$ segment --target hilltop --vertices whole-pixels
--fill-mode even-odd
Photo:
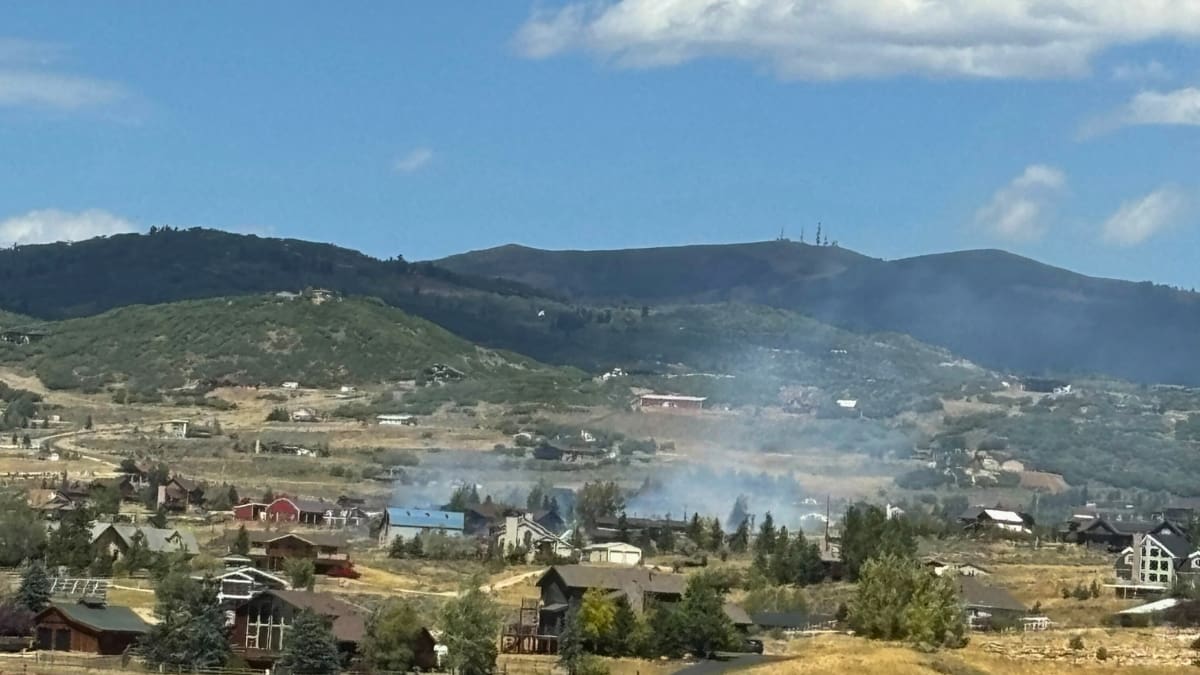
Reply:
[[[27,346],[3,345],[0,357],[31,367],[49,388],[95,388],[122,382],[133,392],[178,387],[192,383],[273,384],[290,379],[316,386],[381,382],[416,378],[423,369],[433,364],[445,364],[471,377],[487,378],[517,371],[554,371],[525,357],[480,348],[435,325],[374,300],[336,297],[321,302],[309,296],[260,295],[124,307],[94,316],[47,324],[48,337]]]
[[[779,241],[744,244],[691,246],[607,251],[550,251],[510,245],[436,260],[438,267],[479,277],[505,279],[568,294],[578,302],[642,304],[734,301],[792,309],[850,330],[898,332],[940,346],[992,368],[1025,372],[1102,373],[1142,382],[1200,383],[1200,362],[1163,357],[1186,352],[1200,326],[1200,295],[1153,284],[1089,277],[998,250],[963,251],[890,261],[879,260],[837,247]]]

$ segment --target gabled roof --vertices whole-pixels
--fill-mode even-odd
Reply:
[[[143,536],[148,550],[158,553],[167,552],[186,551],[192,553],[198,553],[200,549],[193,533],[187,530],[171,528],[158,528],[123,524],[101,523],[92,524],[90,541],[94,542],[107,531],[111,528],[126,545],[131,545],[135,536],[139,531]]]
[[[286,498],[297,507],[299,511],[307,513],[323,513],[337,508],[336,504],[331,503],[323,500],[292,498]]]
[[[1174,534],[1147,534],[1147,538],[1157,542],[1163,548],[1173,557],[1177,559],[1186,558],[1193,550],[1193,546],[1186,537]]]
[[[58,611],[69,621],[100,632],[143,634],[148,631],[149,625],[128,607],[120,606],[108,606],[80,603],[53,602],[35,616],[35,622],[42,620],[49,612]]]
[[[553,575],[557,575],[569,588],[582,589],[598,588],[608,590],[619,590],[624,591],[636,587],[646,592],[665,595],[682,595],[686,589],[686,578],[681,574],[666,573],[635,567],[630,568],[580,565],[563,565],[550,567],[537,582],[539,586]]]
[[[963,576],[956,579],[960,591],[963,604],[969,607],[985,609],[995,609],[1019,612],[1024,612],[1028,609],[1004,588],[984,584],[969,576]]]
[[[194,492],[200,487],[196,481],[180,476],[174,476],[169,483],[174,483],[187,492]]]
[[[253,581],[257,579],[264,582],[276,584],[282,589],[286,589],[290,588],[290,583],[284,579],[252,566],[244,566],[226,570],[212,577],[213,579],[218,581],[236,578],[241,578]],[[193,579],[204,579],[203,575],[193,575]]]
[[[356,607],[329,594],[308,591],[284,590],[268,590],[263,595],[271,595],[298,609],[307,609],[319,615],[332,618],[332,632],[339,642],[359,643],[364,639],[366,628],[363,613]]]
[[[465,514],[460,512],[418,509],[398,507],[387,507],[386,512],[386,518],[390,526],[454,530],[460,530],[464,529]]]
[[[296,538],[315,546],[321,546],[342,548],[347,545],[347,538],[341,534],[329,532],[285,532],[247,529],[247,533],[251,543],[268,543],[291,537]]]
[[[1010,510],[990,509],[984,509],[983,514],[993,521],[1019,525],[1024,525],[1025,521],[1019,513]]]

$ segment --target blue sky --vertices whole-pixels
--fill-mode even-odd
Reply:
[[[616,2],[362,3],[349,10],[341,3],[7,3],[0,26],[0,245],[82,237],[155,225],[200,226],[335,242],[377,255],[423,259],[511,242],[554,248],[598,248],[755,240],[812,233],[818,220],[839,244],[885,259],[962,248],[999,247],[1087,273],[1200,287],[1200,57],[1200,1],[1121,3],[1114,0],[943,0],[918,8],[901,0],[740,0],[623,0]]]

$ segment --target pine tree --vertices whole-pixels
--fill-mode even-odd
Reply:
[[[414,558],[419,558],[423,556],[423,543],[420,534],[416,534],[409,543],[408,550],[409,555]]]
[[[576,675],[580,664],[585,655],[580,625],[578,616],[579,610],[578,605],[573,603],[568,606],[564,623],[559,636],[558,645],[559,665],[567,671],[568,675]]]
[[[164,578],[157,586],[156,593],[157,602],[155,612],[159,620],[140,641],[144,658],[150,666],[177,669],[212,669],[224,667],[229,659],[231,651],[225,624],[225,616],[218,599],[216,583],[210,579],[196,581],[180,573],[173,573]]]
[[[407,548],[403,536],[396,536],[391,542],[389,547],[388,558],[401,559],[407,557]]]
[[[366,636],[362,646],[363,656],[373,670],[382,671],[408,672],[414,664],[416,646],[422,627],[422,622],[414,606],[406,600],[391,600],[371,615],[367,623]]]
[[[660,552],[666,553],[673,552],[675,547],[675,534],[673,528],[668,524],[661,529],[656,543]]]
[[[337,673],[342,665],[336,639],[327,620],[307,608],[296,615],[284,641],[282,657],[277,664],[296,674],[316,674]]]
[[[244,524],[239,526],[237,534],[231,550],[235,554],[241,556],[248,556],[250,548],[250,539]]]
[[[715,517],[711,519],[708,537],[708,549],[712,551],[719,551],[725,542],[725,536],[720,524],[719,519]]]
[[[50,580],[43,562],[39,560],[34,560],[29,563],[23,574],[17,596],[19,603],[30,611],[35,613],[39,612],[48,605],[51,595],[51,587]]]
[[[305,558],[290,558],[285,560],[284,565],[284,570],[287,575],[293,589],[300,590],[302,589],[311,591],[315,583],[315,572],[312,560]]]
[[[733,643],[733,625],[724,611],[724,599],[716,584],[701,573],[690,578],[683,599],[678,605],[684,631],[685,646],[694,654],[703,655],[728,648]]]
[[[636,655],[636,645],[634,641],[638,626],[638,620],[626,595],[622,594],[614,600],[615,610],[611,634],[605,641],[606,650],[610,655],[619,657]]]
[[[748,550],[749,542],[749,521],[747,519],[741,521],[736,530],[729,540],[729,545],[732,552],[740,554],[744,553]]]
[[[759,529],[758,535],[754,543],[754,549],[756,553],[762,552],[766,554],[774,552],[776,535],[773,518],[770,512],[767,512],[764,517]]]

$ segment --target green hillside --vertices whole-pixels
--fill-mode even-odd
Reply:
[[[941,346],[989,367],[1026,373],[1102,373],[1136,381],[1200,384],[1200,361],[1163,357],[1188,353],[1200,326],[1200,294],[1153,284],[1089,277],[998,250],[964,251],[889,261],[870,258],[836,246],[817,246],[785,241],[602,251],[548,251],[510,245],[436,260],[438,266],[461,274],[509,280],[567,294],[577,302],[641,305],[729,302],[754,303],[795,310],[832,324],[860,332],[897,332]]]
[[[92,388],[125,381],[132,390],[171,388],[191,383],[277,384],[288,380],[325,386],[347,383],[369,383],[417,377],[421,370],[435,363],[445,364],[473,378],[491,378],[507,373],[552,370],[520,356],[479,348],[433,324],[371,299],[336,298],[318,304],[308,297],[286,298],[260,295],[125,307],[94,316],[51,324],[48,338],[28,346],[4,345],[0,355],[9,360],[19,360],[32,367],[48,386],[56,388]]]

